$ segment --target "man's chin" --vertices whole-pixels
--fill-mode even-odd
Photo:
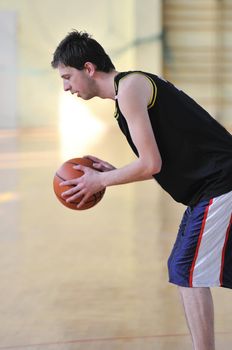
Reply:
[[[94,96],[80,96],[80,98],[87,101],[88,100],[92,99]]]
[[[82,95],[77,93],[77,95],[76,93],[77,98],[81,98],[83,100],[89,100],[93,98],[94,97],[96,96],[88,95],[83,95],[85,94]]]

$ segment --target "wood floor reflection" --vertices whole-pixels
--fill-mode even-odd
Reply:
[[[152,181],[108,188],[104,198],[94,209],[78,212],[64,208],[55,198],[52,188],[53,174],[61,162],[59,134],[52,130],[40,130],[16,131],[0,131],[0,145],[1,149],[0,162],[1,175],[0,190],[0,217],[1,221],[0,236],[0,349],[65,350],[168,350],[191,349],[191,343],[176,288],[167,282],[167,261],[184,207],[175,203]],[[232,339],[232,318],[231,295],[229,290],[214,289],[216,336],[218,350],[231,349]],[[130,150],[119,136],[117,131],[112,127],[103,137],[86,151],[119,166],[129,161],[132,156]],[[72,156],[81,156],[76,150]]]

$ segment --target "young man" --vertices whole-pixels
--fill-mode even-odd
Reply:
[[[62,183],[75,186],[62,194],[68,202],[83,196],[80,206],[94,193],[106,187],[154,178],[175,200],[187,206],[174,247],[168,262],[170,281],[178,286],[182,299],[187,321],[195,350],[214,350],[214,322],[213,305],[210,287],[217,286],[232,288],[232,136],[202,108],[191,98],[168,82],[153,74],[135,71],[125,72],[117,72],[109,57],[99,43],[85,33],[74,31],[67,35],[57,48],[53,56],[52,67],[58,68],[65,90],[86,100],[96,96],[115,100],[116,110],[115,117],[130,146],[137,156],[136,160],[118,169],[106,162],[95,157],[89,156],[94,162],[94,167],[102,172],[80,166],[75,167],[85,172],[82,177]]]

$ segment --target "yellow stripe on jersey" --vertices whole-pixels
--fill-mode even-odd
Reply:
[[[152,93],[151,98],[147,107],[148,107],[148,109],[152,108],[154,105],[156,100],[157,92],[157,87],[155,83],[151,78],[146,75],[145,75],[151,84],[152,86]]]
[[[117,108],[116,106],[114,113],[114,118],[117,120],[119,117],[119,113],[117,109]]]

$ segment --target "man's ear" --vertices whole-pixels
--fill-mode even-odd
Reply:
[[[92,77],[94,74],[96,70],[96,66],[92,63],[90,62],[86,62],[84,65],[84,69],[89,75],[90,76]]]

